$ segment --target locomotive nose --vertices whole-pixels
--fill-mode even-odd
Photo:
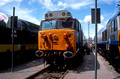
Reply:
[[[72,58],[73,56],[73,52],[69,51],[65,51],[63,54],[64,57],[67,58]]]

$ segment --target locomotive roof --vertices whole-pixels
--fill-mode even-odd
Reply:
[[[0,21],[4,21],[6,24],[8,22],[8,18],[9,16],[3,13],[0,13]]]
[[[45,19],[51,19],[62,18],[66,18],[71,17],[72,19],[72,16],[70,12],[66,10],[60,10],[56,11],[50,11],[45,14]]]
[[[120,15],[120,10],[108,21],[107,25],[112,21],[119,15]]]
[[[107,23],[107,25],[100,29],[101,30],[97,33],[103,32],[111,21],[113,21],[119,14],[120,16],[120,10],[110,19],[109,20]]]

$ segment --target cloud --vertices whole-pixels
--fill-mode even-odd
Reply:
[[[68,7],[67,3],[59,2],[58,2],[57,6],[65,8]]]
[[[7,3],[14,2],[22,2],[22,0],[1,0],[0,3],[0,7],[6,5]]]
[[[40,0],[40,3],[46,8],[50,10],[56,10],[57,9],[56,6],[57,8],[56,4],[52,4],[54,3],[50,0]]]
[[[84,22],[86,22],[90,21],[91,23],[91,15],[87,15],[86,17],[85,15]]]
[[[31,0],[29,1],[28,2],[29,6],[30,5],[36,2],[38,0]]]
[[[82,23],[83,22],[85,21],[83,20],[77,20]]]
[[[93,0],[92,1],[86,0],[82,1],[80,0],[59,0],[61,1],[53,0],[55,1],[49,0],[39,0],[40,4],[44,5],[42,6],[46,8],[46,9],[53,10],[59,10],[67,8],[78,9],[82,7],[90,6],[90,5],[94,3]]]
[[[98,31],[104,27],[102,24],[99,24],[98,27]]]
[[[78,20],[81,22],[85,22],[86,23],[90,21],[91,23],[91,15],[86,15],[84,19],[85,20]],[[101,23],[104,19],[103,15],[102,14],[100,18],[101,19]]]
[[[73,4],[72,4],[68,7],[71,7],[73,9],[79,9],[79,8],[88,6],[89,7],[92,3],[93,5],[93,2],[89,2],[83,1],[85,2],[80,2]]]
[[[56,10],[60,10],[68,8],[71,8],[76,10],[82,8],[86,8],[86,6],[91,8],[91,6],[92,8],[95,3],[95,1],[93,0],[32,0],[28,2],[31,6],[32,3],[39,2],[42,6],[44,10],[45,8],[51,10],[51,11]],[[98,3],[105,3],[109,4],[113,2],[114,1],[119,1],[117,0],[98,0]]]
[[[118,2],[119,0],[98,0],[98,2],[103,2],[108,4],[112,4],[113,1],[114,1]]]
[[[18,16],[18,18],[22,19],[33,23],[38,24],[40,25],[39,21],[40,22],[41,21],[35,18],[35,16],[33,15],[33,12],[35,12],[36,9],[32,9],[32,10],[27,8],[22,8],[20,7],[20,2],[19,2],[18,3],[14,5],[14,3],[13,4],[6,4],[6,5],[4,5],[4,9],[3,8],[0,9],[5,12],[7,15],[13,15],[13,8],[12,7],[13,7],[13,5],[15,6],[15,15]],[[17,1],[20,1],[20,0],[17,0]],[[22,1],[22,0],[21,1]],[[6,6],[7,5],[7,6]]]
[[[31,15],[33,11],[34,12],[36,10],[31,10],[27,9],[23,8],[25,9],[21,8],[17,7],[19,8],[16,8],[16,15],[20,17],[19,18],[23,19],[36,24],[39,24],[40,21],[33,16]]]

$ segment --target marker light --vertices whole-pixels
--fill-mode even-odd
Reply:
[[[59,56],[61,53],[62,52],[59,52]]]
[[[45,35],[43,35],[44,40],[46,38],[48,37]]]
[[[52,33],[49,33],[49,37],[52,38]]]
[[[65,32],[64,34],[64,38],[67,38],[67,34]]]

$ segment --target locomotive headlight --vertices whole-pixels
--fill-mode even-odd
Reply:
[[[58,38],[55,33],[54,38],[56,40],[58,40]]]
[[[51,17],[54,15],[51,13],[48,15]]]
[[[64,57],[67,58],[72,58],[73,56],[73,52],[69,51],[65,51],[63,54]]]
[[[67,14],[64,12],[61,14],[64,16]]]
[[[46,19],[48,16],[48,14],[45,14]]]
[[[67,16],[70,16],[71,15],[70,12],[67,12]]]
[[[48,37],[45,35],[43,35],[43,38],[46,39]]]

